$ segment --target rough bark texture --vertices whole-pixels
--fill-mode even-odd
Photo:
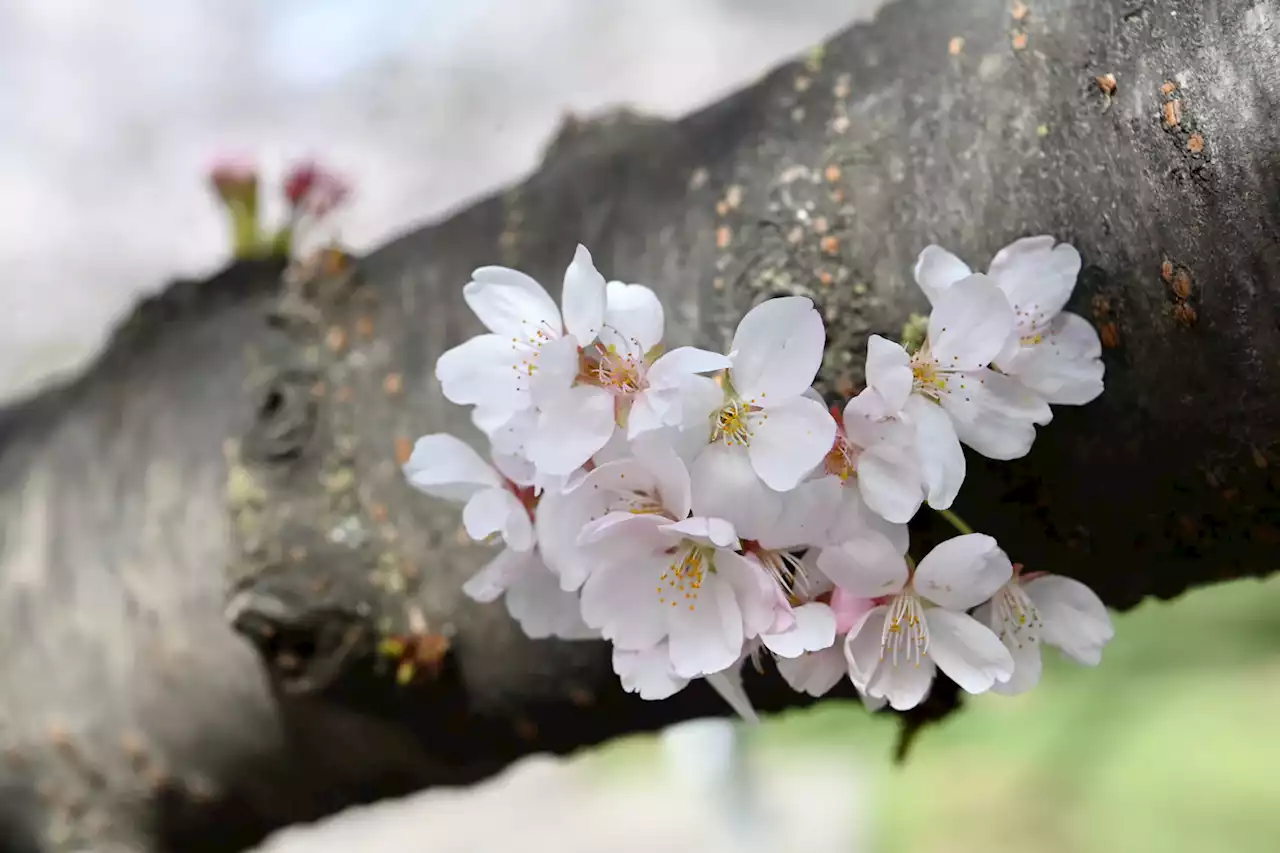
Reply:
[[[555,282],[581,240],[609,275],[656,285],[668,305],[668,341],[721,345],[746,307],[777,292],[812,295],[830,322],[822,389],[836,396],[856,388],[866,336],[896,333],[923,301],[909,278],[916,252],[936,240],[979,265],[1016,236],[1049,232],[1078,246],[1087,263],[1071,308],[1095,320],[1106,343],[1107,393],[1082,410],[1060,409],[1026,460],[995,464],[973,457],[958,511],[1030,567],[1081,577],[1118,609],[1199,584],[1271,571],[1280,534],[1280,370],[1280,12],[1274,2],[1039,0],[1019,19],[1002,0],[898,0],[877,17],[739,94],[676,124],[625,116],[563,133],[529,181],[360,260],[357,273],[281,290],[272,265],[239,266],[208,282],[181,284],[139,309],[87,376],[0,414],[1,620],[1,824],[14,851],[38,839],[51,850],[107,840],[138,849],[235,850],[270,828],[392,792],[480,780],[532,750],[564,751],[721,708],[711,692],[697,685],[667,703],[644,703],[620,693],[600,645],[526,641],[499,606],[475,606],[459,588],[487,555],[459,537],[457,513],[406,488],[397,468],[407,440],[431,431],[471,432],[465,412],[446,404],[430,376],[435,357],[477,330],[459,295],[472,267],[499,261]],[[435,650],[417,683],[400,689],[373,652],[379,636],[417,633]],[[798,702],[771,672],[749,679],[754,699],[767,709]],[[952,705],[953,693],[942,688],[922,718]],[[1094,78],[1110,72],[1119,85],[1108,97]],[[943,533],[925,516],[920,542]]]

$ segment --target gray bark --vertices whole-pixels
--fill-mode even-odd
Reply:
[[[1087,264],[1071,308],[1095,321],[1107,345],[1107,393],[1089,407],[1059,410],[1026,460],[993,464],[974,456],[957,511],[1031,568],[1081,577],[1118,609],[1193,586],[1271,571],[1279,535],[1280,330],[1280,10],[1274,2],[1041,0],[1016,21],[1003,0],[897,0],[876,18],[726,100],[674,124],[628,116],[566,129],[528,181],[360,260],[357,275],[281,291],[273,265],[238,266],[209,281],[179,284],[138,311],[87,375],[0,415],[0,586],[3,784],[16,793],[0,806],[13,845],[37,837],[53,850],[109,840],[138,849],[237,849],[270,828],[385,794],[481,779],[533,750],[563,751],[721,708],[698,684],[666,703],[645,703],[620,693],[602,646],[527,641],[500,607],[471,604],[458,589],[487,555],[459,537],[457,513],[406,488],[395,458],[404,441],[434,430],[472,434],[464,411],[446,404],[430,376],[435,357],[477,330],[459,295],[472,267],[496,261],[555,282],[581,240],[607,275],[654,284],[668,305],[668,342],[722,346],[745,308],[778,292],[812,295],[830,322],[821,389],[835,397],[856,389],[867,335],[894,334],[924,303],[909,277],[916,252],[936,240],[980,266],[1001,246],[1024,234],[1051,233],[1078,246]],[[398,688],[372,652],[379,636],[409,630],[449,647],[413,686]],[[759,706],[773,709],[800,701],[769,671],[748,683]],[[940,688],[916,724],[952,707],[955,693]],[[923,544],[946,533],[927,516],[915,532]],[[1111,73],[1119,86],[1108,97],[1094,77]]]

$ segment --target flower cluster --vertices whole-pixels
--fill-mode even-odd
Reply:
[[[260,218],[257,167],[252,161],[240,158],[227,158],[215,162],[209,170],[209,184],[229,215],[233,241],[233,255],[238,259],[271,256],[287,257],[298,252],[299,238],[315,237],[312,233],[350,196],[351,188],[347,181],[337,174],[311,161],[300,162],[288,170],[281,187],[287,209],[287,220],[269,236],[263,233]]]
[[[614,667],[625,688],[651,700],[670,696],[698,677],[708,679],[744,716],[752,714],[739,681],[742,662],[769,654],[793,689],[820,696],[847,676],[870,705],[907,709],[923,701],[938,668],[969,693],[1025,691],[1039,680],[1041,643],[1053,644],[1081,663],[1096,664],[1113,631],[1104,605],[1083,583],[1016,567],[991,536],[973,532],[949,510],[966,477],[962,444],[995,460],[1024,456],[1055,405],[1085,404],[1103,390],[1099,340],[1088,322],[1064,310],[1081,264],[1074,247],[1034,236],[1002,249],[984,275],[935,245],[922,252],[914,275],[933,306],[922,339],[909,348],[875,335],[868,342],[865,389],[839,410],[830,410],[812,387],[825,347],[824,323],[809,299],[796,296],[768,299],[743,316],[726,354],[686,346],[663,351],[664,313],[656,294],[645,286],[605,280],[582,246],[565,272],[560,306],[535,279],[509,268],[480,267],[463,290],[464,299],[488,330],[441,355],[435,373],[448,400],[473,407],[473,421],[490,440],[490,462],[456,437],[436,433],[419,439],[404,469],[410,483],[426,493],[463,503],[462,522],[472,540],[501,540],[505,548],[464,586],[467,595],[484,602],[500,599],[530,637],[602,638],[612,644]],[[961,531],[916,562],[910,556],[907,524],[925,502]]]

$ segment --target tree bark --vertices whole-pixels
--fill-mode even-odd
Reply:
[[[1280,534],[1280,370],[1280,10],[1274,2],[1038,0],[1020,17],[1001,0],[902,0],[740,93],[674,124],[623,115],[566,128],[528,181],[359,260],[354,275],[325,275],[281,289],[274,264],[239,265],[206,282],[181,283],[139,308],[87,375],[0,414],[2,688],[5,803],[0,818],[11,848],[37,837],[51,850],[110,840],[134,849],[237,850],[274,827],[419,786],[473,783],[534,750],[561,752],[723,709],[701,684],[664,703],[647,703],[621,693],[603,645],[525,640],[500,605],[476,606],[459,589],[487,555],[461,538],[457,513],[410,490],[398,470],[408,440],[435,430],[474,436],[464,411],[445,402],[431,376],[436,356],[478,330],[459,295],[472,267],[501,262],[555,282],[581,241],[607,275],[655,285],[668,308],[667,342],[723,346],[744,310],[775,293],[811,295],[829,320],[821,390],[835,398],[857,389],[868,335],[897,336],[910,313],[926,308],[909,272],[920,248],[937,241],[981,267],[1000,246],[1027,234],[1050,233],[1079,247],[1086,264],[1070,308],[1095,321],[1106,346],[1107,392],[1086,408],[1059,408],[1025,460],[994,464],[973,455],[957,511],[1030,568],[1080,577],[1117,609],[1207,583],[1270,572]],[[417,681],[401,689],[374,649],[387,634],[417,634],[427,652]],[[748,677],[753,699],[766,710],[802,703],[771,671]],[[942,685],[913,725],[950,709],[956,696]],[[923,544],[946,533],[927,512],[912,532]],[[1116,77],[1109,95],[1095,77]]]

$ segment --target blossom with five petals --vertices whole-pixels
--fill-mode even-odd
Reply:
[[[1090,666],[1100,664],[1102,648],[1114,637],[1114,630],[1105,606],[1088,586],[1072,578],[1040,572],[1023,574],[1020,565],[1014,565],[1014,576],[987,602],[975,611],[974,616],[997,634],[1011,654],[1014,662],[1013,676],[1008,682],[994,686],[995,693],[1014,694],[1025,692],[1038,684],[1042,667],[1040,643],[1056,646],[1076,662]]]
[[[866,370],[868,386],[875,389],[884,403],[884,415],[901,414],[915,425],[930,505],[939,508],[949,506],[964,479],[964,460],[956,443],[957,438],[989,458],[1010,459],[1025,455],[1033,444],[1036,423],[1046,423],[1052,417],[1046,402],[1015,379],[991,369],[990,362],[1002,352],[1014,330],[1014,312],[1001,291],[988,277],[975,273],[947,288],[939,297],[929,318],[926,340],[918,351],[910,355],[900,345],[875,335],[869,340]]]
[[[470,446],[450,434],[431,434],[418,439],[403,469],[408,482],[419,490],[439,498],[464,503],[463,522],[467,534],[475,541],[485,541],[497,533],[507,546],[463,586],[463,592],[479,602],[490,602],[504,596],[507,609],[531,638],[556,636],[570,640],[595,636],[581,621],[577,595],[561,590],[557,576],[546,566],[536,545],[534,517],[538,501],[526,479],[529,467],[522,460],[495,455],[496,470],[482,460]]]
[[[710,437],[711,445],[728,447],[747,459],[760,480],[772,490],[785,491],[792,489],[822,461],[832,444],[836,426],[825,405],[807,395],[822,362],[825,334],[822,319],[809,298],[793,296],[770,299],[752,308],[738,325],[729,352],[723,400],[714,415]]]
[[[597,563],[581,588],[582,619],[621,650],[642,651],[667,640],[672,673],[686,679],[722,671],[739,660],[744,641],[769,628],[775,619],[774,600],[759,576],[760,568],[737,552],[741,545],[731,524],[721,519],[695,517],[672,521],[688,514],[687,505],[666,507],[663,513],[612,512],[584,526],[579,542],[594,545]]]
[[[870,696],[885,698],[897,711],[912,708],[925,698],[938,668],[966,691],[979,694],[1012,677],[1014,666],[1010,653],[993,632],[964,611],[987,600],[1011,578],[1011,563],[992,537],[975,533],[949,539],[936,546],[913,570],[904,559],[850,549],[824,549],[817,564],[840,588],[857,597],[876,599],[878,603],[848,631],[844,649],[851,679]]]
[[[987,273],[1003,292],[1014,310],[1016,325],[1013,338],[993,363],[1003,372],[1013,376],[1053,405],[1082,405],[1095,399],[1102,391],[1104,370],[1099,335],[1087,319],[1063,309],[1074,289],[1081,266],[1080,253],[1070,244],[1058,243],[1050,235],[1022,238],[1001,249],[994,257]],[[954,283],[972,274],[965,262],[939,246],[931,245],[922,252],[915,267],[915,279],[932,304]]]

